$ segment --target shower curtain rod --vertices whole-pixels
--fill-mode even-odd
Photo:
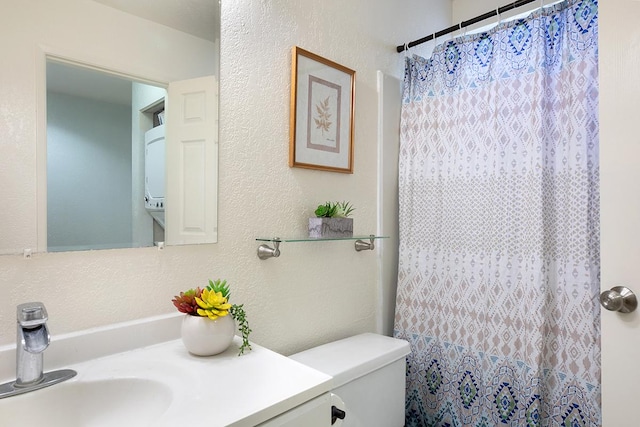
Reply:
[[[397,46],[397,52],[400,53],[407,49],[434,39],[461,29],[474,24],[517,8],[537,0],[519,0],[509,4],[498,8],[498,9],[490,11],[471,19],[450,27],[404,45]]]

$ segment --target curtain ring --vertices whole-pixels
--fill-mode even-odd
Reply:
[[[405,57],[408,57],[409,56],[408,52],[409,50],[409,46],[407,42],[406,43],[405,41],[404,46]]]
[[[496,14],[498,18],[498,25],[502,24],[501,23],[501,15],[499,9],[501,8],[497,7],[496,10]]]
[[[454,33],[457,31],[460,31],[462,28],[460,23],[459,22],[458,29],[459,30],[455,30],[450,33],[450,41],[453,41],[454,37]]]

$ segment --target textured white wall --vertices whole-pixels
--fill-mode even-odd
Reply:
[[[15,304],[31,300],[43,300],[49,309],[51,331],[59,333],[172,311],[171,297],[180,290],[206,283],[207,278],[226,278],[233,286],[232,302],[244,302],[254,331],[254,341],[285,353],[375,328],[377,265],[375,253],[356,253],[351,242],[283,243],[281,258],[261,261],[256,256],[256,236],[305,234],[305,221],[319,202],[348,199],[355,205],[355,233],[368,234],[376,229],[376,164],[377,158],[376,69],[401,78],[403,71],[403,57],[395,52],[395,45],[423,36],[449,23],[451,8],[449,0],[389,2],[384,0],[355,0],[349,1],[223,0],[221,40],[219,244],[182,247],[128,249],[35,255],[31,260],[14,255],[0,256],[0,344],[14,341]],[[351,175],[288,168],[287,163],[291,48],[294,44],[356,70],[355,173]],[[33,181],[34,165],[31,159],[35,125],[30,110],[34,106],[33,80],[20,81],[0,94],[0,163],[6,154],[30,160],[24,165],[0,164],[0,182]],[[9,37],[0,38],[0,48],[26,28],[14,22],[34,20],[33,7],[18,7],[20,16],[0,20],[2,32],[12,31]],[[19,70],[32,68],[34,40],[12,55],[21,59]],[[11,196],[32,216],[33,203],[23,199],[34,196],[15,193]],[[107,23],[81,17],[88,27]],[[34,218],[21,227],[25,233],[36,223]],[[146,37],[153,38],[155,33],[147,28]],[[39,0],[39,7],[46,8],[47,1]],[[40,30],[31,27],[27,30],[40,35]],[[25,152],[19,155],[14,152],[22,147]]]

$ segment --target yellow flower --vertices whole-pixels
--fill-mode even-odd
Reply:
[[[207,317],[213,320],[228,315],[228,311],[232,306],[227,302],[227,298],[223,296],[221,292],[217,292],[208,289],[204,289],[200,297],[195,298],[197,305],[201,308],[197,309],[198,316]]]

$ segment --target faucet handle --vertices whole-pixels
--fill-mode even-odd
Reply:
[[[17,305],[17,321],[20,326],[28,328],[35,327],[44,324],[48,319],[48,315],[44,304],[40,302],[31,302]]]

